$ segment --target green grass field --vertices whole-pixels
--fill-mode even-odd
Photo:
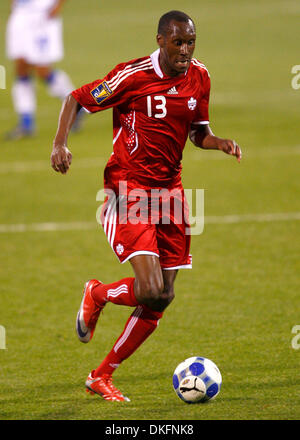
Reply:
[[[80,343],[75,336],[75,319],[81,299],[83,283],[94,276],[108,283],[132,274],[130,264],[120,265],[95,220],[97,207],[96,194],[101,187],[104,165],[112,150],[111,110],[88,117],[82,132],[70,136],[69,146],[73,154],[72,168],[66,176],[56,174],[48,164],[61,103],[48,96],[43,85],[37,82],[38,99],[37,134],[34,139],[8,143],[2,140],[3,134],[16,123],[10,96],[14,70],[4,53],[4,30],[9,11],[7,1],[0,4],[0,27],[1,31],[0,64],[6,66],[7,88],[0,91],[0,244],[0,325],[6,329],[6,349],[0,349],[0,420],[213,420],[300,419],[299,378],[300,350],[292,348],[292,328],[300,323],[299,307],[300,241],[300,162],[299,117],[300,90],[291,88],[291,67],[299,63],[299,29],[300,5],[297,0],[242,0],[206,1],[188,0],[184,3],[174,0],[144,2],[116,0],[108,5],[98,0],[66,2],[64,10],[65,60],[58,65],[69,72],[76,87],[103,76],[119,62],[149,54],[156,49],[155,35],[159,16],[171,9],[183,9],[195,19],[198,39],[195,54],[209,69],[212,81],[210,116],[212,130],[219,136],[234,138],[243,148],[242,164],[221,153],[198,150],[188,141],[183,160],[183,180],[185,188],[205,188],[205,214],[209,220],[202,235],[192,237],[193,271],[180,271],[176,281],[176,298],[165,314],[157,330],[134,355],[115,372],[115,382],[132,400],[127,404],[110,403],[85,393],[84,384],[87,374],[100,363],[119,335],[131,309],[108,304],[92,342],[86,345]],[[205,356],[217,363],[223,376],[223,389],[215,401],[206,405],[185,405],[172,390],[172,374],[178,363],[193,355]],[[45,223],[67,224],[65,229],[53,231],[34,230],[34,225]],[[16,232],[10,225],[23,225],[24,232]],[[236,215],[232,222],[225,222],[227,215]],[[67,225],[83,222],[77,230]]]

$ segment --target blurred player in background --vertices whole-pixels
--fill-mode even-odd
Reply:
[[[6,35],[6,50],[8,58],[14,60],[16,77],[12,87],[12,96],[14,109],[18,116],[18,126],[6,135],[6,139],[14,140],[33,135],[35,128],[36,98],[35,86],[32,74],[34,73],[46,84],[49,95],[63,99],[74,89],[73,84],[66,72],[54,69],[52,64],[61,60],[64,54],[63,45],[61,9],[65,0],[11,0],[12,10],[7,24]],[[75,127],[80,122],[78,117]]]
[[[54,140],[51,161],[53,169],[64,174],[68,171],[72,157],[67,145],[68,134],[78,111],[82,106],[92,113],[113,107],[113,152],[104,171],[104,187],[116,194],[117,199],[108,197],[103,206],[101,217],[103,227],[112,248],[121,263],[130,261],[135,275],[106,285],[94,279],[85,284],[82,302],[77,316],[76,327],[80,341],[89,342],[92,338],[99,315],[108,302],[133,307],[134,311],[125,325],[124,330],[100,365],[87,376],[86,388],[108,400],[124,401],[128,399],[112,384],[112,374],[155,330],[166,308],[174,298],[174,284],[178,269],[191,268],[189,224],[186,214],[187,206],[181,181],[181,165],[182,153],[188,136],[197,147],[208,149],[218,149],[241,160],[241,151],[235,141],[216,137],[210,129],[208,112],[210,88],[210,77],[205,66],[193,57],[196,37],[196,31],[192,19],[181,11],[171,11],[161,17],[158,27],[157,42],[159,47],[152,55],[120,64],[104,77],[73,91],[65,100],[60,115],[57,133]],[[174,203],[170,208],[168,222],[162,216],[163,196],[159,208],[153,213],[156,218],[153,223],[148,211],[140,213],[140,222],[136,223],[131,209],[136,201],[132,202],[128,196],[129,192],[137,189],[142,190],[143,198],[151,205],[153,198],[153,188],[165,191],[166,196],[175,190]],[[175,205],[181,207],[181,212],[175,210]],[[124,222],[124,211],[129,216]],[[120,182],[126,183],[125,187],[120,187]],[[122,209],[126,202],[126,211]]]

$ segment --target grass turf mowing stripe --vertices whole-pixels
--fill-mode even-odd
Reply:
[[[48,160],[18,161],[7,162],[0,164],[0,174],[15,173],[23,173],[37,171],[51,170],[50,159]],[[300,145],[292,146],[281,148],[265,148],[258,151],[249,153],[245,152],[247,159],[252,159],[268,157],[286,156],[295,155],[300,155]],[[72,163],[72,168],[96,168],[106,164],[108,158],[102,157],[97,157],[74,159]],[[219,151],[210,151],[203,149],[202,154],[198,151],[192,153],[192,160],[225,160],[229,158],[229,155],[223,154]],[[243,146],[241,146],[241,147],[243,151]]]
[[[33,232],[69,231],[76,230],[89,230],[94,229],[98,226],[96,222],[47,222],[43,223],[19,224],[0,224],[0,233],[10,233]],[[207,216],[204,223],[209,224],[231,224],[249,222],[251,223],[262,222],[291,221],[295,220],[300,221],[300,212],[291,212],[289,213],[269,213],[237,215],[213,216]]]

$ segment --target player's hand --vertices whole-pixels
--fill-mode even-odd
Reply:
[[[51,155],[51,165],[54,170],[63,174],[66,174],[71,164],[72,160],[72,155],[66,145],[60,146],[53,145],[53,149]]]
[[[225,153],[231,155],[236,156],[236,157],[239,163],[240,162],[242,157],[242,152],[240,147],[234,140],[224,139],[220,139],[218,143],[218,148]]]

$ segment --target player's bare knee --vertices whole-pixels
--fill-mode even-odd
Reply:
[[[163,291],[161,295],[161,301],[163,301],[166,305],[167,306],[172,302],[175,296],[175,294],[173,286],[165,286]]]
[[[167,290],[166,291],[166,297],[168,301],[168,305],[169,304],[174,300],[175,296],[175,294],[173,286]]]
[[[148,305],[154,310],[162,312],[163,311],[167,308],[174,298],[175,294],[173,288],[167,288],[164,286],[163,290],[157,295],[156,296],[151,298],[149,301]]]
[[[135,294],[138,300],[142,303],[149,304],[159,300],[164,289],[163,283],[159,281],[155,280],[148,279],[146,280],[137,281],[136,283],[135,290]]]

